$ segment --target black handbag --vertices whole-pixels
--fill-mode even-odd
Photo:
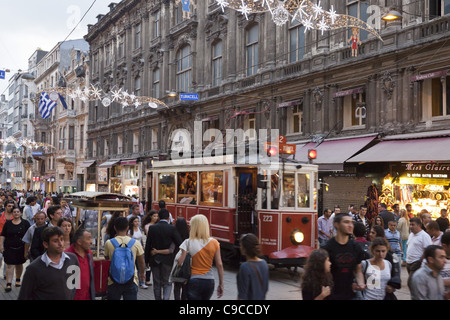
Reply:
[[[190,279],[191,275],[191,256],[188,249],[184,262],[180,267],[177,262],[175,262],[176,264],[175,268],[174,268],[171,276],[172,280],[172,282],[185,283]],[[189,242],[188,245],[189,247]]]

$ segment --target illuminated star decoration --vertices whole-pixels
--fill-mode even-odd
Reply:
[[[224,8],[230,4],[224,0],[217,0],[217,3],[220,7],[221,5],[222,12],[224,12]]]
[[[383,40],[377,31],[371,26],[358,18],[343,14],[338,14],[332,4],[327,12],[322,5],[320,0],[315,4],[309,0],[272,0],[216,0],[219,4],[242,13],[248,21],[248,15],[252,13],[259,13],[270,12],[274,23],[278,25],[284,21],[284,15],[281,6],[288,12],[292,22],[296,20],[301,23],[307,20],[308,24],[304,27],[308,30],[316,29],[323,32],[327,30],[332,30],[344,28],[356,28],[367,31],[383,42]]]
[[[91,85],[91,89],[92,95],[97,99],[95,100],[99,100],[101,99],[101,95],[102,89],[99,88],[94,86],[95,85]]]
[[[118,101],[120,100],[122,96],[121,93],[121,89],[120,89],[116,91],[113,91],[111,92],[112,96],[112,102]]]
[[[242,4],[238,11],[244,15],[247,20],[248,20],[248,14],[252,13],[251,12],[251,10],[244,2],[244,0],[242,0]]]
[[[304,31],[305,33],[309,30],[310,30],[314,29],[314,25],[312,21],[312,16],[310,16],[309,19],[306,19],[302,20],[302,23],[305,29]]]

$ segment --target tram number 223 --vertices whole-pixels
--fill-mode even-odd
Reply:
[[[263,215],[262,218],[262,222],[273,222],[273,216],[271,215]]]

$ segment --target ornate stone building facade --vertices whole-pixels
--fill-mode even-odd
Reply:
[[[100,101],[89,103],[88,158],[96,161],[103,177],[107,168],[110,179],[98,182],[98,172],[92,171],[90,183],[97,184],[96,189],[127,193],[137,191],[140,197],[149,199],[146,172],[152,162],[168,156],[172,146],[174,129],[183,128],[193,133],[195,121],[202,121],[202,131],[212,128],[221,130],[237,128],[250,129],[276,129],[292,143],[297,144],[297,160],[304,161],[306,156],[299,151],[308,143],[355,138],[372,137],[378,141],[382,137],[402,134],[441,131],[450,125],[450,114],[446,110],[450,103],[445,97],[450,96],[450,79],[447,75],[450,46],[447,40],[450,34],[448,1],[439,1],[439,5],[426,1],[321,1],[327,10],[332,4],[337,12],[352,15],[364,20],[378,28],[383,41],[364,31],[360,32],[361,45],[355,58],[348,42],[352,32],[349,28],[326,31],[305,31],[301,24],[292,22],[277,28],[269,13],[249,15],[248,20],[236,11],[227,9],[223,12],[214,0],[196,1],[196,7],[192,7],[190,19],[183,18],[181,3],[171,0],[124,0],[117,4],[111,3],[109,12],[98,16],[98,22],[90,27],[85,39],[90,43],[91,83],[99,83],[105,92],[120,89],[136,95],[158,98],[169,106],[153,109],[148,106],[124,106],[114,103],[105,108]],[[360,175],[358,170],[369,170],[355,164],[347,165],[345,161],[371,144],[367,142],[342,159],[320,153],[317,161],[322,172],[322,183],[339,178],[338,172],[349,174],[350,179],[357,179],[367,186],[374,180],[370,175]],[[403,12],[402,22],[385,22],[379,18],[393,5]],[[199,94],[199,100],[193,103],[168,96],[171,91]],[[347,205],[339,194],[336,198],[324,196],[324,206]],[[361,201],[367,189],[345,195],[348,201]],[[374,170],[384,172],[382,166]]]

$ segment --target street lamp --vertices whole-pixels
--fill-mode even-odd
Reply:
[[[166,91],[166,93],[167,93],[169,97],[176,97],[177,96],[177,92],[173,90],[171,91]]]
[[[397,10],[393,8],[391,8],[387,13],[383,15],[381,19],[385,21],[389,21],[402,20],[402,14]]]

